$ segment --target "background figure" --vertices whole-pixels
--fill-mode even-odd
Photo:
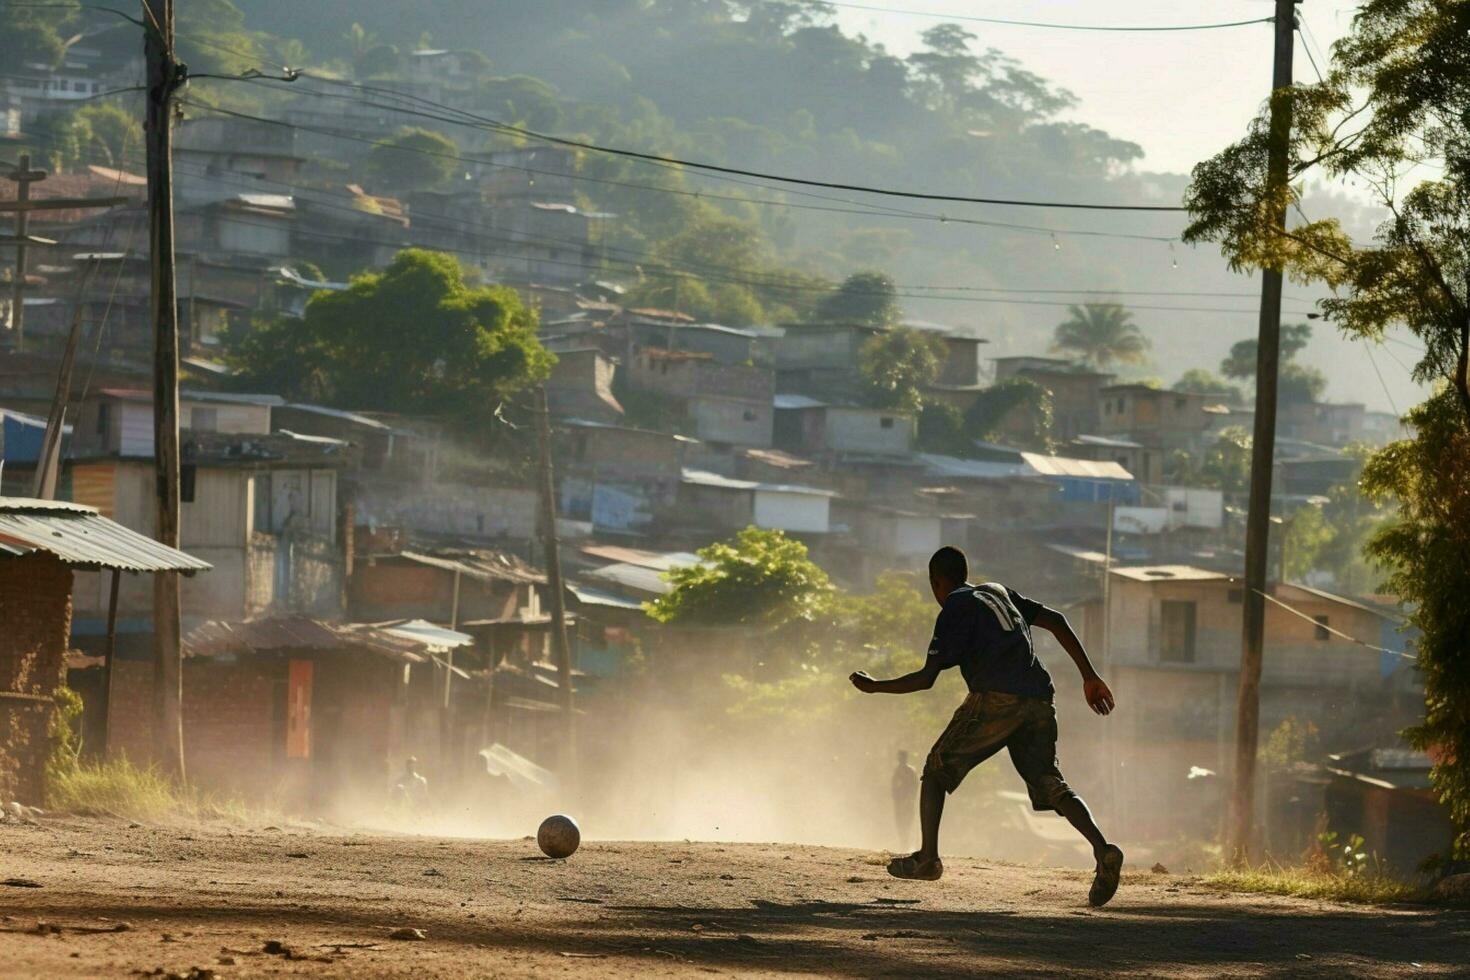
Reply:
[[[908,762],[908,752],[900,749],[897,753],[897,763],[891,778],[891,792],[893,801],[895,825],[898,835],[898,850],[902,851],[908,848],[912,841],[912,830],[915,819],[919,784],[918,776],[915,770]]]
[[[421,809],[427,801],[428,793],[428,783],[425,777],[417,772],[417,758],[410,757],[405,760],[404,770],[394,783],[391,794],[395,803],[412,810]]]

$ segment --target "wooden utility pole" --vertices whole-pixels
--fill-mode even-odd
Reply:
[[[15,346],[17,351],[24,350],[24,293],[27,270],[27,248],[29,242],[29,216],[31,209],[30,188],[32,183],[44,180],[47,176],[46,171],[32,170],[30,155],[20,155],[18,164],[7,177],[17,184],[16,192],[15,231],[14,239],[16,256],[12,289],[12,328],[15,333]]]
[[[15,334],[15,350],[24,350],[24,295],[28,265],[28,245],[56,245],[56,241],[29,235],[29,215],[35,211],[52,211],[85,208],[104,208],[128,202],[126,197],[53,199],[35,200],[30,196],[31,185],[45,180],[49,176],[46,171],[32,168],[30,155],[22,154],[15,165],[1,164],[9,167],[9,172],[0,176],[17,184],[15,201],[0,201],[0,213],[11,212],[15,214],[15,230],[12,236],[0,236],[0,243],[14,245],[16,252],[12,290],[12,328]]]
[[[1243,638],[1237,712],[1236,754],[1228,849],[1231,860],[1240,863],[1249,859],[1254,819],[1254,797],[1258,745],[1260,680],[1262,672],[1274,444],[1276,423],[1282,283],[1281,268],[1264,268],[1259,323],[1254,426],[1245,561],[1245,586],[1243,600]],[[1275,0],[1274,31],[1274,57],[1266,193],[1272,232],[1285,231],[1286,220],[1289,140],[1292,118],[1289,90],[1293,82],[1292,71],[1296,0]]]
[[[551,622],[553,653],[557,670],[559,699],[562,718],[562,760],[564,773],[570,773],[575,765],[575,728],[573,715],[574,705],[572,685],[570,651],[566,627],[564,588],[561,570],[558,540],[548,401],[543,385],[537,389],[536,411],[540,470],[539,487],[543,536],[551,611]]]
[[[172,190],[171,137],[174,96],[186,77],[185,67],[174,58],[174,0],[142,0],[147,70],[146,144],[151,272],[151,313],[155,334],[154,385],[154,447],[157,502],[156,538],[164,545],[180,548],[180,473],[178,399],[179,350]],[[177,572],[163,571],[154,574],[154,725],[156,762],[180,780],[185,776],[183,756],[180,580]]]

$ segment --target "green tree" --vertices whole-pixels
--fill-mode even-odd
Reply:
[[[877,406],[917,414],[923,406],[924,389],[933,384],[938,377],[943,349],[943,341],[931,334],[909,328],[896,328],[879,332],[865,341],[859,351],[858,367],[871,403]]]
[[[973,452],[973,441],[966,427],[963,413],[953,405],[937,401],[929,401],[924,403],[917,422],[917,443],[920,449],[926,452],[955,456],[966,456]]]
[[[1398,518],[1371,537],[1367,554],[1391,570],[1385,586],[1411,609],[1409,620],[1421,633],[1415,647],[1417,669],[1425,687],[1425,715],[1422,723],[1405,732],[1416,746],[1437,752],[1433,780],[1458,829],[1457,848],[1461,854],[1470,853],[1470,654],[1470,560],[1470,435],[1458,397],[1443,385],[1435,396],[1408,414],[1417,437],[1390,445],[1368,462],[1362,481],[1365,492],[1376,500],[1397,502]]]
[[[1069,308],[1070,318],[1057,326],[1052,345],[1052,351],[1077,356],[1086,364],[1097,369],[1104,369],[1116,363],[1147,364],[1150,342],[1133,321],[1131,312],[1119,303],[1106,302],[1075,305]]]
[[[966,413],[965,420],[971,439],[987,441],[1014,440],[1026,448],[1044,452],[1050,451],[1054,444],[1053,400],[1049,390],[1028,378],[1012,377],[981,391]]]
[[[536,312],[526,308],[512,289],[497,286],[470,288],[453,256],[410,248],[398,254],[384,271],[355,276],[346,292],[318,292],[309,301],[302,319],[282,318],[265,322],[233,340],[231,356],[241,384],[340,407],[446,416],[468,426],[482,423],[506,395],[546,378],[555,359],[536,340]]]
[[[1466,106],[1470,106],[1470,48],[1465,43],[1470,1],[1370,0],[1357,10],[1350,34],[1334,45],[1328,73],[1321,83],[1283,88],[1271,100],[1292,112],[1293,124],[1287,137],[1288,181],[1280,185],[1266,180],[1272,135],[1267,105],[1242,139],[1196,167],[1186,197],[1192,220],[1185,232],[1186,241],[1216,241],[1233,268],[1276,268],[1296,281],[1327,283],[1334,295],[1318,304],[1325,318],[1349,335],[1376,343],[1391,326],[1405,325],[1425,347],[1413,371],[1418,381],[1439,383],[1435,396],[1409,414],[1418,434],[1383,450],[1366,467],[1362,485],[1379,501],[1397,503],[1399,519],[1373,537],[1368,553],[1387,567],[1389,587],[1412,606],[1411,621],[1421,632],[1416,661],[1425,685],[1425,721],[1405,734],[1418,746],[1438,749],[1432,781],[1456,823],[1458,853],[1470,856],[1470,633],[1470,580],[1467,576],[1470,452],[1470,141],[1464,140]],[[1274,219],[1298,202],[1302,185],[1317,178],[1354,180],[1387,214],[1370,240],[1355,241],[1335,219],[1308,220],[1280,232]],[[1404,176],[1421,161],[1434,161],[1432,175],[1410,185]]]
[[[457,158],[459,148],[453,139],[436,131],[415,127],[403,127],[395,134],[372,148],[366,163],[366,172],[391,192],[439,189],[446,185],[460,169]]]
[[[897,301],[894,280],[883,272],[866,271],[851,274],[830,294],[822,299],[813,310],[812,319],[818,322],[848,323],[884,327],[897,323],[901,315]]]
[[[1173,391],[1188,392],[1216,396],[1231,404],[1242,402],[1242,392],[1239,386],[1232,384],[1220,376],[1201,368],[1192,368],[1185,371],[1172,387]]]
[[[1294,359],[1308,344],[1311,334],[1310,324],[1283,325],[1281,333],[1280,362],[1278,369],[1278,397],[1286,403],[1319,401],[1326,388],[1328,377],[1319,369],[1301,364]],[[1221,365],[1221,370],[1226,376],[1255,382],[1257,362],[1257,340],[1247,339],[1235,343]]]
[[[0,63],[9,66],[8,72],[31,64],[51,69],[60,63],[66,49],[65,32],[80,8],[79,0],[60,0],[60,2],[25,6],[0,5]]]
[[[702,564],[671,571],[667,576],[673,590],[644,607],[651,617],[663,623],[704,626],[721,625],[783,626],[798,620],[811,621],[829,613],[836,593],[825,572],[810,559],[805,545],[779,531],[749,527],[737,533],[733,539],[708,545],[697,552]]]

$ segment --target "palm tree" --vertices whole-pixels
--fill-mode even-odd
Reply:
[[[1133,321],[1131,313],[1119,303],[1105,302],[1071,306],[1069,319],[1058,325],[1054,335],[1051,351],[1075,355],[1092,368],[1103,369],[1114,363],[1142,364],[1147,362],[1150,342]]]

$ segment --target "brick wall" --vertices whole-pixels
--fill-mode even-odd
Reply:
[[[186,771],[190,780],[211,789],[241,792],[272,792],[278,783],[277,758],[284,750],[284,720],[277,717],[277,681],[284,683],[285,659],[255,657],[232,663],[194,659],[185,662],[183,706]],[[111,746],[114,754],[121,753],[136,764],[145,765],[153,758],[153,665],[150,661],[119,660],[114,667]]]
[[[65,654],[70,633],[72,572],[67,566],[49,555],[36,554],[0,560],[0,692],[47,698],[62,684]],[[43,803],[45,761],[48,750],[47,729],[52,707],[51,702],[0,697],[0,802],[18,800],[34,806]]]

